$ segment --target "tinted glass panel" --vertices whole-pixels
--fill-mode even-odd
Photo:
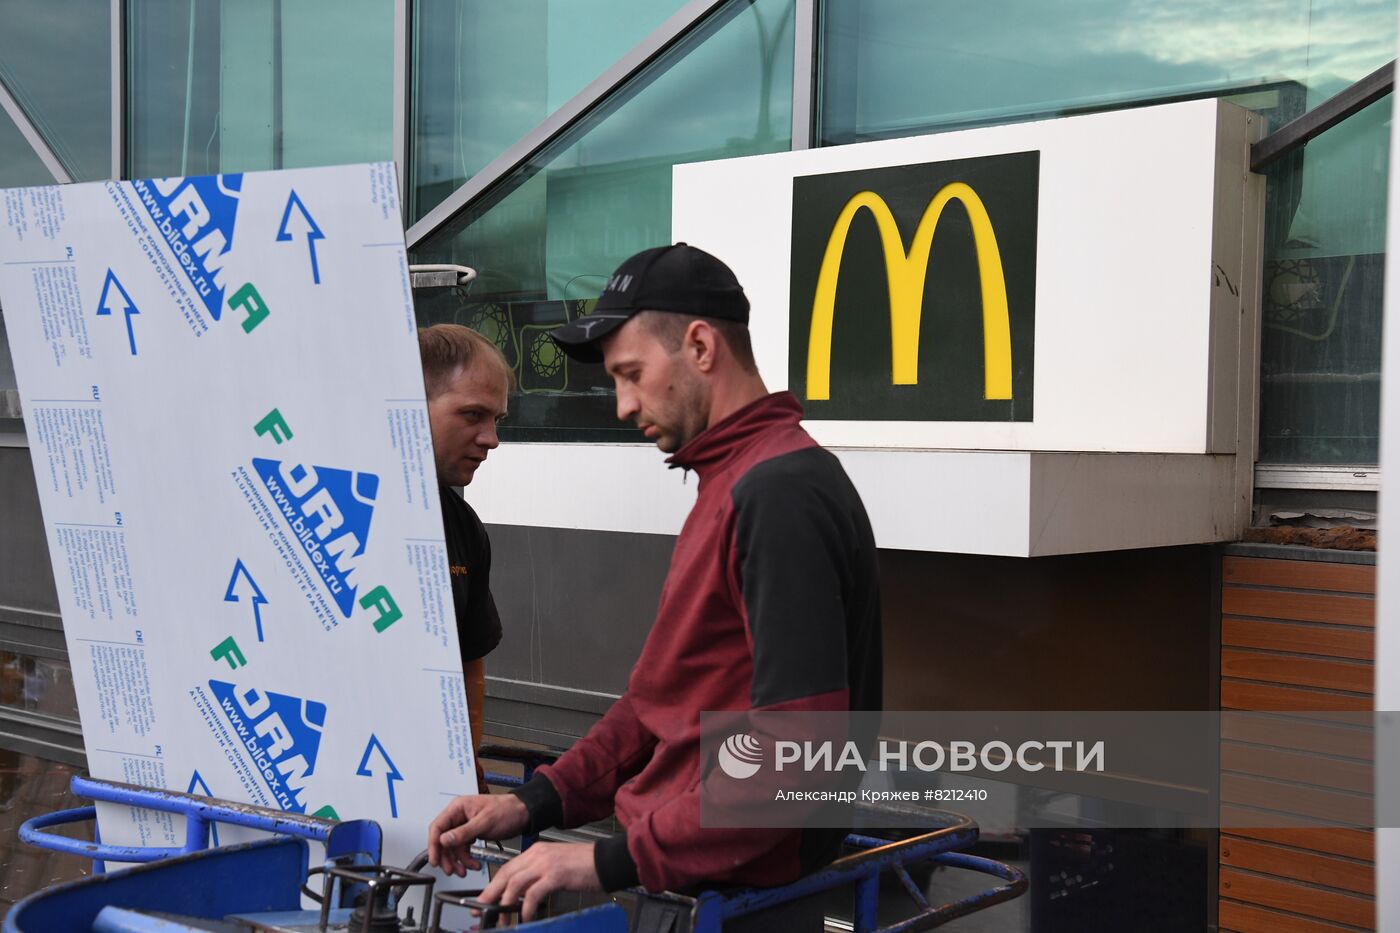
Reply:
[[[53,176],[47,169],[7,114],[0,109],[0,187],[14,187],[55,184]]]
[[[1221,4],[1212,0],[1184,0],[1167,4],[1143,0],[1078,0],[1049,4],[1023,0],[992,0],[974,5],[946,0],[827,0],[824,6],[821,136],[825,143],[920,132],[936,126],[994,122],[1175,97],[1212,95],[1252,88],[1282,88],[1295,115],[1305,103],[1314,104],[1394,58],[1395,4],[1386,0],[1343,4],[1314,0]]]
[[[414,87],[412,217],[419,217],[579,91],[679,8],[679,0],[596,0],[587,4],[571,0],[513,0],[509,3],[453,0],[417,0],[414,11]]]
[[[111,101],[110,0],[72,0],[60,3],[35,2],[31,0],[0,0],[0,77],[62,163],[77,181],[110,178]],[[5,154],[0,141],[0,185],[4,184]]]
[[[371,0],[236,0],[148,0],[131,6],[129,17],[129,173],[131,177],[189,175],[392,159],[393,4]]]
[[[820,139],[830,144],[1204,96],[1222,96],[1264,114],[1277,129],[1395,58],[1396,6],[1392,0],[1340,4],[1314,0],[1225,4],[1199,0],[1163,4],[1139,0],[1081,0],[1052,4],[1013,0],[968,4],[939,0],[829,0],[824,4]],[[1264,280],[1260,460],[1273,462],[1373,464],[1378,456],[1380,328],[1390,101],[1387,97],[1269,169]]]
[[[548,328],[585,312],[607,277],[623,259],[642,249],[670,241],[672,165],[788,149],[791,129],[792,0],[759,0],[731,5],[587,120],[504,182],[486,202],[474,206],[415,250],[415,262],[458,262],[478,269],[479,276],[469,289],[417,293],[421,322],[460,321],[494,336],[517,371],[522,390],[501,433],[507,440],[642,438],[616,423],[610,385],[600,366],[581,366],[560,358],[545,335]]]
[[[1378,458],[1382,312],[1391,98],[1387,97],[1309,143],[1305,150],[1270,167],[1263,297],[1260,461],[1277,463],[1375,464]]]

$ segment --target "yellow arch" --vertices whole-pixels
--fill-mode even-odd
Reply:
[[[883,249],[890,297],[892,385],[912,385],[918,382],[919,334],[926,275],[933,238],[944,207],[953,199],[960,201],[970,217],[979,272],[983,314],[984,396],[988,399],[1012,399],[1010,327],[1004,272],[995,233],[983,202],[969,185],[957,181],[941,188],[928,204],[920,220],[908,253],[904,253],[902,236],[890,208],[881,196],[869,190],[854,195],[844,206],[832,230],[820,267],[812,312],[807,371],[807,397],[812,400],[829,400],[832,332],[837,281],[850,224],[861,207],[869,210],[876,221]]]

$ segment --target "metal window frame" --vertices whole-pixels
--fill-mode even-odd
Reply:
[[[1260,172],[1273,162],[1310,141],[1391,92],[1395,82],[1396,60],[1392,61],[1355,82],[1295,120],[1291,121],[1251,146],[1251,171]]]
[[[39,159],[57,183],[63,184],[72,183],[72,176],[44,139],[3,80],[0,78],[0,109],[4,110]]]
[[[1260,172],[1279,159],[1294,151],[1393,91],[1395,83],[1396,61],[1392,60],[1299,117],[1289,122],[1251,146],[1251,171]],[[1260,462],[1255,465],[1254,488],[1260,489],[1337,490],[1359,492],[1379,492],[1381,479],[1379,467],[1375,465],[1319,465]]]
[[[735,0],[691,0],[588,85],[470,178],[406,231],[407,246],[411,249],[444,227],[499,183],[588,116],[617,90],[689,36],[693,31]]]
[[[111,40],[110,45],[110,130],[111,134],[110,175],[111,180],[124,179],[126,171],[125,130],[127,45],[125,0],[111,0],[110,9]]]
[[[111,0],[110,7],[110,170],[112,179],[122,179],[125,168],[125,62],[126,58],[125,13],[125,0]],[[4,82],[0,78],[0,105],[56,182],[60,184],[71,184],[75,179],[35,126]]]
[[[122,179],[125,172],[125,107],[126,19],[125,0],[110,0],[110,179]],[[41,135],[4,82],[0,79],[0,108],[6,112],[57,183],[68,184],[74,181],[71,174]]]
[[[0,705],[0,749],[16,752],[85,769],[88,764],[80,724],[75,720]]]
[[[817,78],[820,0],[795,0],[794,35],[794,66],[792,92],[792,123],[790,148],[794,151],[812,148],[815,144],[816,110],[819,93]]]
[[[1254,488],[1262,489],[1330,490],[1360,492],[1378,492],[1381,487],[1381,470],[1375,465],[1358,464],[1350,465],[1257,463],[1254,472]]]
[[[393,156],[396,168],[401,215],[405,223],[408,217],[409,192],[408,188],[410,143],[410,93],[412,85],[411,61],[412,21],[412,0],[394,0],[393,65],[393,113],[392,122]]]

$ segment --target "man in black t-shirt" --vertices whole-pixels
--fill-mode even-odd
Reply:
[[[496,426],[507,410],[507,399],[514,380],[506,359],[495,345],[475,331],[457,324],[438,324],[418,332],[451,581],[452,594],[467,694],[474,753],[480,745],[483,719],[484,683],[484,657],[501,641],[502,629],[489,584],[491,548],[483,523],[454,488],[470,484],[479,466],[499,443]],[[478,762],[478,780],[483,776]]]

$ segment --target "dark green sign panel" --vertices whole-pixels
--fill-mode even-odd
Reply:
[[[808,418],[837,420],[1032,421],[1039,151],[794,178],[790,324],[790,386],[803,399]]]

